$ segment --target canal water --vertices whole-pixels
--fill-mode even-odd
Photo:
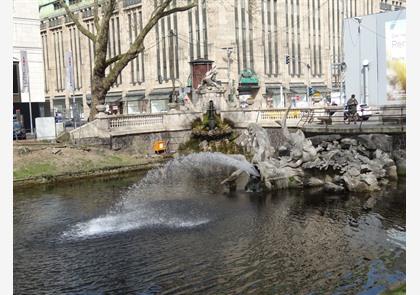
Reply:
[[[273,193],[227,192],[218,183],[231,171],[205,162],[187,165],[188,159],[180,166],[171,164],[163,169],[142,173],[126,175],[121,178],[88,180],[55,186],[14,191],[14,294],[378,294],[387,287],[405,281],[405,184],[401,182],[373,196],[348,194],[333,195],[307,190],[282,191]],[[371,205],[372,209],[365,209],[368,198]]]

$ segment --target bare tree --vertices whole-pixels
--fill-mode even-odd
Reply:
[[[145,50],[144,43],[145,38],[150,31],[158,22],[162,18],[177,12],[187,11],[197,5],[196,0],[189,4],[182,6],[176,6],[174,0],[164,0],[158,1],[158,3],[152,12],[145,26],[138,34],[126,52],[107,59],[110,20],[114,11],[117,7],[117,0],[105,0],[99,5],[98,0],[94,0],[94,22],[96,33],[90,32],[87,28],[83,26],[78,16],[72,12],[64,0],[59,0],[61,4],[80,32],[89,38],[94,44],[95,51],[94,54],[94,66],[92,76],[91,95],[92,93],[92,102],[90,114],[91,121],[97,113],[96,106],[104,103],[106,94],[115,82],[121,72],[131,60],[135,59],[137,55]],[[107,74],[105,69],[113,65]],[[101,7],[101,13],[98,12]]]

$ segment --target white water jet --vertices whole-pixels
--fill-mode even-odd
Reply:
[[[119,210],[84,222],[79,222],[62,234],[64,238],[69,239],[75,238],[80,239],[128,231],[136,229],[156,226],[172,228],[190,228],[209,223],[210,219],[204,217],[204,211],[198,214],[192,215],[188,206],[190,200],[185,201],[185,196],[180,196],[174,188],[181,186],[193,186],[201,180],[211,184],[211,180],[218,175],[223,177],[230,174],[234,170],[241,169],[250,175],[259,176],[258,170],[242,156],[238,155],[231,156],[220,153],[205,152],[194,154],[173,159],[160,168],[150,170],[147,175],[122,196],[121,202],[115,205],[114,210]],[[214,185],[217,189],[219,182],[215,181]]]

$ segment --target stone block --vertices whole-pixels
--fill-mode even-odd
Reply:
[[[379,149],[386,152],[390,152],[392,151],[392,147],[393,141],[392,136],[387,135],[383,134],[362,134],[357,137],[358,142],[370,150],[374,150]]]

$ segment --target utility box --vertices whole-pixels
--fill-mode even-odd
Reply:
[[[166,145],[164,141],[162,140],[158,140],[153,143],[153,149],[156,154],[160,154],[165,152],[166,150]]]
[[[36,133],[37,140],[52,140],[56,139],[56,129],[55,118],[53,117],[39,117],[35,119]]]

